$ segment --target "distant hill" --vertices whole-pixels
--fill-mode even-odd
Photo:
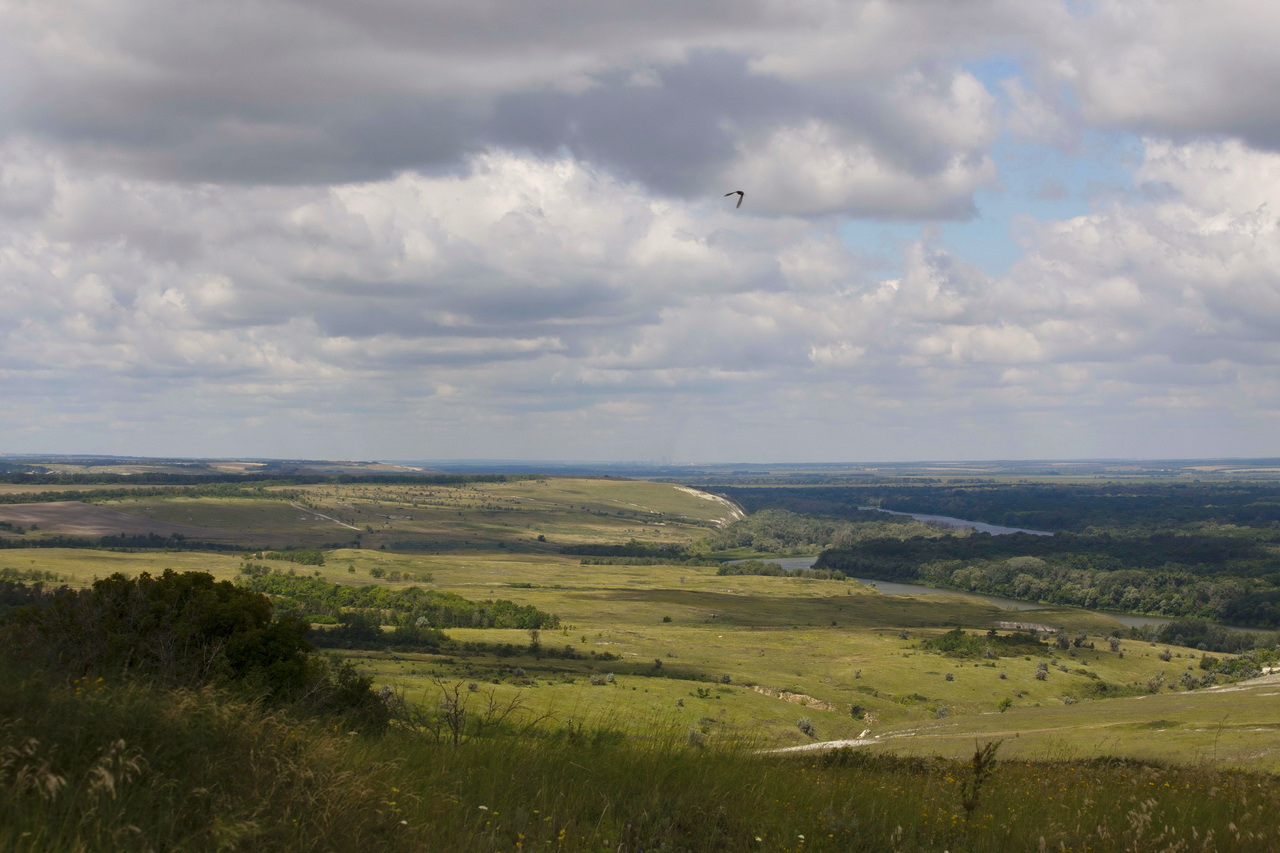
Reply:
[[[265,477],[343,474],[352,475],[438,474],[443,472],[433,468],[377,461],[364,461],[248,458],[242,459],[143,457],[92,455],[0,455],[0,474],[56,475],[60,474],[97,475],[177,474],[191,476],[252,475],[259,474]]]

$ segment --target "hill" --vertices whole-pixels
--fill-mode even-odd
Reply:
[[[366,674],[396,717],[387,739],[354,741],[325,723],[246,710],[240,699],[169,696],[160,685],[82,683],[14,670],[3,713],[25,721],[4,744],[15,802],[64,828],[58,840],[85,838],[65,816],[92,791],[103,760],[135,782],[145,777],[125,764],[170,749],[125,721],[132,716],[189,738],[259,745],[286,726],[305,742],[290,766],[312,779],[348,779],[359,807],[324,806],[329,817],[309,816],[283,793],[252,804],[228,786],[234,772],[163,764],[127,812],[155,846],[303,849],[323,832],[395,849],[445,838],[443,849],[513,849],[516,842],[582,850],[622,842],[675,849],[793,849],[801,834],[812,849],[1026,849],[1042,836],[1069,847],[1198,843],[1212,829],[1215,849],[1258,849],[1272,838],[1260,824],[1280,762],[1273,684],[1251,678],[1275,660],[1275,647],[1224,652],[1159,639],[1156,629],[1129,629],[1108,614],[1051,605],[1021,615],[965,594],[889,595],[836,573],[826,577],[720,573],[721,561],[883,541],[937,543],[966,535],[876,513],[822,519],[766,509],[744,518],[735,505],[672,482],[486,476],[403,482],[332,479],[121,487],[112,481],[39,490],[8,484],[6,550],[0,551],[0,581],[88,586],[97,577],[198,570],[272,596],[276,614],[312,622],[310,640]],[[181,778],[179,789],[220,791],[179,838],[158,816],[174,806],[160,780]],[[138,533],[187,530],[226,550],[208,551],[193,539],[165,538],[163,547],[103,546],[91,534],[129,519]],[[45,798],[29,781],[44,767],[79,794]],[[777,755],[768,750],[855,741],[857,753]],[[974,762],[974,745],[999,742],[990,775]],[[126,824],[98,824],[95,844],[118,843]],[[1265,526],[1225,532],[1267,546]],[[71,748],[62,731],[98,732]],[[214,721],[235,717],[249,729],[239,734]],[[164,715],[170,706],[191,711],[188,724]],[[73,532],[83,534],[76,547],[49,547]],[[541,614],[528,626],[500,614]],[[301,786],[316,803],[331,795]],[[44,511],[43,523],[17,513]]]

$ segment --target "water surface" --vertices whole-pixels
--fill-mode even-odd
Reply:
[[[859,510],[884,512],[893,515],[908,516],[920,521],[958,529],[968,528],[993,535],[1005,535],[1015,533],[1026,533],[1036,535],[1052,536],[1053,532],[988,524],[983,522],[967,520],[946,516],[904,512],[888,510],[877,507],[858,507]]]
[[[1016,600],[973,592],[931,587],[916,584],[858,578],[851,579],[872,587],[884,595],[918,595],[939,594],[962,595],[981,599],[1003,609],[1022,611],[1031,611],[1053,607],[1055,605]],[[1111,617],[1127,627],[1138,627],[1152,625],[1162,625],[1172,620],[1167,617],[1146,616],[1106,611],[1090,611]],[[768,559],[764,562],[778,563],[786,570],[814,568],[815,557],[796,557]]]

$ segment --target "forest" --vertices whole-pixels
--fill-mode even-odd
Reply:
[[[1270,543],[1237,537],[1162,533],[1124,536],[1107,533],[1085,535],[1063,534],[1048,537],[1020,534],[997,536],[977,532],[971,535],[904,539],[876,539],[822,552],[815,566],[838,571],[854,577],[911,582],[1038,602],[1165,616],[1205,618],[1235,625],[1263,628],[1280,628],[1280,564]]]
[[[941,515],[998,525],[1048,531],[1085,531],[1091,528],[1143,528],[1166,529],[1199,524],[1222,524],[1275,529],[1280,523],[1280,485],[1275,482],[1234,480],[1221,482],[1111,481],[1094,483],[872,484],[851,483],[846,485],[751,487],[724,485],[706,488],[738,502],[748,513],[768,508],[783,509],[800,514],[847,520],[857,518],[863,506],[902,512]]]
[[[944,484],[862,484],[777,487],[717,487],[717,491],[754,513],[745,522],[730,526],[712,538],[723,547],[749,545],[762,552],[783,553],[825,542],[815,568],[867,579],[909,582],[1043,603],[1171,617],[1193,618],[1252,628],[1280,629],[1280,484],[1262,481]],[[936,515],[1053,532],[1049,536],[1020,533],[1000,535],[933,528],[923,532],[907,517],[873,512],[867,508]],[[891,520],[918,528],[887,528]]]

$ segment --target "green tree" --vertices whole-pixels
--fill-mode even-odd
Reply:
[[[145,572],[134,579],[116,573],[84,590],[62,589],[55,592],[46,606],[30,605],[12,613],[6,636],[15,650],[77,675],[118,673],[141,676],[169,685],[244,684],[267,693],[290,693],[316,680],[316,663],[309,654],[313,648],[304,639],[308,624],[293,614],[273,618],[271,602],[266,597],[203,573],[166,571],[157,578]]]

